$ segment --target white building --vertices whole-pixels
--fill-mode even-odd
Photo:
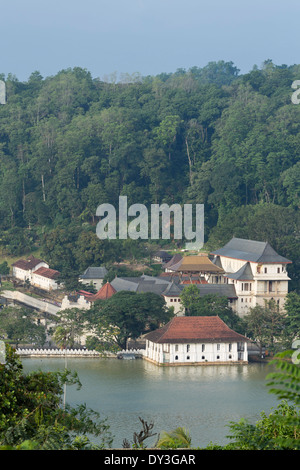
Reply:
[[[281,256],[270,246],[268,242],[263,242],[234,238],[222,248],[213,252],[214,258],[213,262],[224,270],[225,274],[219,276],[218,282],[222,283],[233,284],[237,295],[237,299],[234,304],[233,307],[240,316],[246,315],[249,308],[258,305],[264,305],[265,301],[273,299],[281,310],[284,306],[285,299],[288,292],[288,282],[290,279],[287,272],[287,266],[291,261]]]
[[[146,343],[146,349],[144,358],[160,365],[190,365],[210,363],[248,363],[247,343],[250,341],[245,337],[233,331],[217,316],[179,316],[174,318],[163,327],[145,335]]]
[[[21,259],[12,264],[12,274],[15,278],[21,280],[21,281],[25,281],[27,280],[31,282],[31,279],[32,273],[42,267],[49,268],[49,266],[46,262],[31,255],[26,259]]]
[[[31,284],[34,286],[43,290],[49,291],[54,290],[59,288],[59,284],[58,284],[57,280],[60,274],[59,271],[44,267],[40,267],[31,274]]]
[[[49,266],[46,262],[31,255],[26,259],[21,259],[16,262],[12,264],[12,275],[17,279],[24,281],[29,281],[31,285],[46,291],[50,291],[58,288],[57,279],[59,276],[60,272],[49,268]]]
[[[104,267],[88,267],[84,272],[79,278],[79,282],[86,285],[90,285],[94,286],[97,291],[101,288],[103,284],[103,280],[107,273],[107,269]]]

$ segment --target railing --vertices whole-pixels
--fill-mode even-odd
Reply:
[[[23,348],[17,348],[16,353],[21,356],[54,356],[58,357],[73,356],[97,357],[100,356],[100,353],[96,351],[83,349],[43,349]]]
[[[103,354],[93,350],[81,349],[54,349],[49,348],[47,349],[21,348],[17,348],[16,353],[21,356],[40,356],[38,357],[44,356],[63,357],[67,356],[96,357],[101,357]],[[142,356],[146,350],[138,349],[121,350],[116,354],[109,353],[108,351],[105,355],[117,357],[122,355],[123,357],[131,355],[138,356]]]

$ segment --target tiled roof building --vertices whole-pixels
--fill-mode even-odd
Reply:
[[[249,341],[246,337],[232,330],[217,316],[185,316],[181,317],[174,317],[172,320],[162,327],[145,335],[146,345],[146,358],[159,364],[190,364],[212,362],[247,362],[248,358],[247,351],[247,344]]]

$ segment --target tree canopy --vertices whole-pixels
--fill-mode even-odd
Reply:
[[[129,204],[142,203],[148,207],[153,203],[203,203],[205,207],[205,242],[217,248],[238,233],[248,238],[267,240],[295,262],[289,269],[294,289],[299,289],[299,189],[300,107],[291,102],[293,80],[299,79],[300,66],[276,65],[268,59],[260,68],[255,67],[248,73],[242,75],[232,62],[211,62],[202,68],[180,69],[173,73],[144,77],[124,77],[118,82],[107,82],[92,77],[90,72],[79,67],[62,70],[54,76],[43,78],[39,72],[33,72],[27,82],[21,82],[11,74],[6,77],[7,104],[0,106],[0,245],[7,255],[21,255],[39,247],[55,269],[77,273],[91,263],[95,265],[128,256],[139,256],[143,249],[134,255],[121,240],[99,241],[95,237],[96,208],[103,203],[118,204],[119,195],[127,195]]]
[[[137,339],[139,336],[147,331],[153,330],[168,322],[173,317],[173,309],[166,307],[164,299],[160,296],[151,292],[141,293],[126,291],[119,291],[107,300],[100,301],[96,301],[89,313],[90,322],[94,324],[99,336],[103,337],[103,328],[108,335],[111,341],[113,336],[113,342],[115,341],[119,347],[126,349],[128,339]],[[114,331],[112,335],[108,332],[109,324],[119,329]]]

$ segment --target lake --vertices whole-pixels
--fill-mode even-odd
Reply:
[[[278,399],[268,392],[265,376],[273,370],[271,365],[255,363],[250,364],[160,367],[141,359],[133,360],[73,358],[67,358],[67,367],[72,371],[76,370],[83,387],[78,391],[75,386],[67,387],[66,400],[70,405],[84,403],[90,408],[101,413],[101,417],[107,417],[111,432],[114,437],[113,447],[121,448],[124,437],[132,443],[133,432],[142,430],[139,416],[149,422],[154,421],[154,432],[169,431],[179,426],[185,427],[190,433],[193,446],[206,446],[211,442],[223,445],[230,441],[225,437],[229,434],[229,421],[238,421],[243,417],[253,423],[259,418],[262,411],[268,412],[279,403]],[[65,366],[64,358],[21,358],[26,373],[33,370],[51,371],[62,370]],[[154,444],[156,438],[151,438],[145,442],[149,447]]]

